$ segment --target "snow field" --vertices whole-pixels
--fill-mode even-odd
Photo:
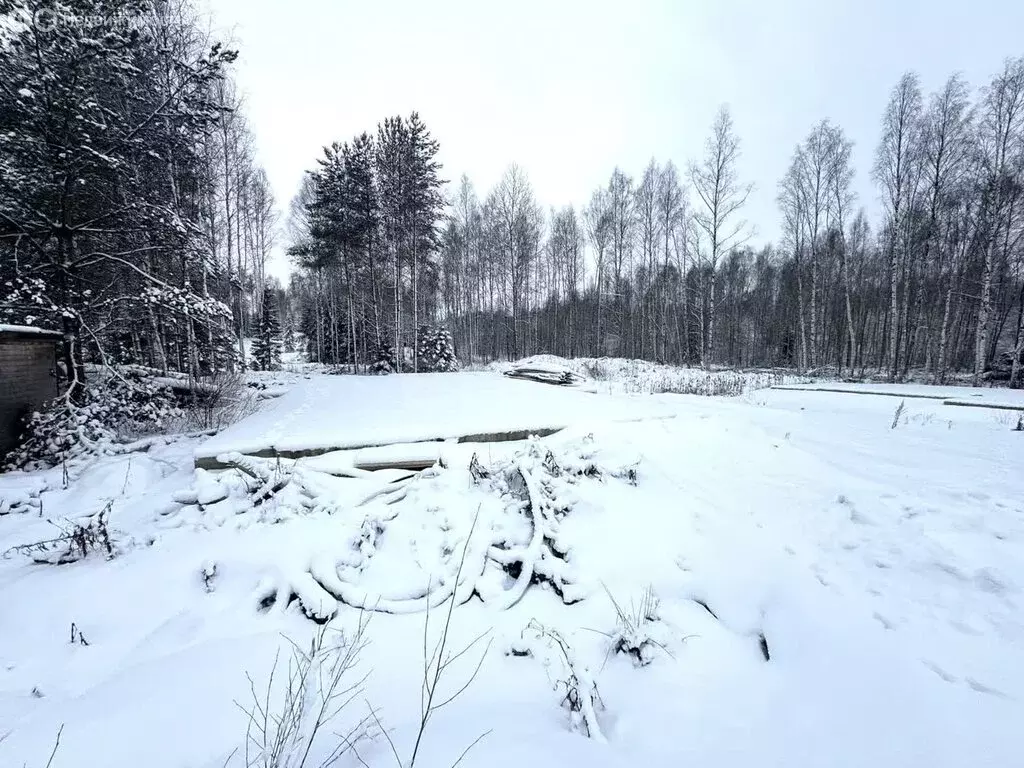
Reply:
[[[0,499],[32,497],[42,505],[0,516],[0,549],[54,535],[46,519],[79,518],[109,505],[118,557],[91,556],[66,566],[41,566],[16,553],[0,560],[0,736],[0,765],[45,765],[59,725],[65,725],[54,766],[220,766],[244,742],[250,675],[261,692],[285,635],[304,646],[314,630],[305,600],[333,627],[351,631],[360,615],[308,580],[317,562],[377,610],[388,600],[407,606],[448,585],[467,542],[471,554],[530,545],[532,531],[512,468],[526,461],[527,473],[569,508],[553,514],[574,590],[568,601],[550,585],[532,584],[513,602],[516,580],[486,557],[473,594],[464,575],[448,641],[455,652],[488,633],[451,667],[441,687],[451,692],[473,682],[432,720],[416,765],[449,766],[483,733],[460,765],[747,765],[912,766],[1013,765],[1018,758],[1024,671],[1024,502],[1020,440],[1004,413],[908,398],[895,430],[891,426],[898,398],[763,389],[734,399],[655,394],[642,402],[649,413],[671,412],[675,418],[580,425],[530,444],[444,445],[444,466],[419,475],[352,472],[349,453],[261,464],[275,489],[255,504],[266,483],[261,473],[194,471],[193,456],[208,449],[195,439],[155,446],[145,453],[101,459],[63,490],[60,472],[0,475]],[[406,761],[419,723],[425,614],[374,611],[357,674],[369,674],[358,706],[341,713],[336,732],[363,719],[369,701]],[[601,739],[562,706],[567,660],[537,625],[566,639],[584,682],[592,681],[603,704],[593,712]],[[640,611],[649,590],[657,599],[656,618],[637,624],[650,639],[643,664],[612,649],[623,628],[616,614]],[[549,450],[563,468],[592,461],[607,471],[555,482],[541,470]],[[360,745],[360,757],[372,766],[395,765],[388,741],[378,735]],[[430,646],[443,630],[443,605],[429,612]],[[330,735],[313,745],[311,763],[328,756],[336,741]],[[480,465],[505,479],[475,480],[470,465],[475,451]],[[526,382],[509,382],[541,395],[562,388]],[[89,643],[69,643],[72,621]],[[338,765],[360,765],[350,754]]]
[[[197,458],[210,458],[226,452],[297,451],[343,449],[434,440],[449,440],[470,435],[488,435],[511,431],[541,431],[578,424],[671,416],[670,410],[656,403],[636,398],[595,398],[592,394],[554,386],[539,387],[533,382],[516,381],[486,373],[460,373],[456,374],[406,374],[390,376],[311,376],[300,380],[288,393],[204,443],[197,451]]]

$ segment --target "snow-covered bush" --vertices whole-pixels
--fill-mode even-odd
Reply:
[[[56,525],[62,533],[54,538],[15,546],[5,552],[5,556],[12,554],[20,554],[31,558],[34,562],[42,564],[63,565],[81,560],[92,554],[100,554],[111,560],[117,553],[109,530],[109,520],[112,504],[108,504],[98,512],[79,522],[71,522]]]
[[[905,400],[901,400],[894,413],[890,428],[894,430],[897,428],[903,415],[905,408]]]
[[[421,326],[417,332],[417,343],[418,371],[423,372],[454,372],[460,368],[455,353],[454,344],[451,334],[446,328],[440,327]]]
[[[185,423],[188,429],[204,430],[217,429],[237,421],[253,412],[256,408],[261,392],[266,389],[266,385],[260,382],[246,381],[244,374],[234,369],[214,371],[212,374],[192,383],[191,395],[187,396],[183,405],[185,413]]]
[[[54,466],[76,458],[108,453],[119,440],[160,431],[171,420],[181,417],[183,413],[170,389],[137,371],[128,369],[123,371],[111,370],[106,377],[86,387],[84,403],[77,404],[64,397],[58,398],[42,411],[33,413],[27,420],[24,440],[6,456],[6,467],[32,469]]]
[[[347,717],[352,705],[361,697],[363,677],[356,670],[361,652],[365,649],[367,618],[363,616],[350,637],[322,626],[314,632],[308,650],[293,644],[284,680],[276,680],[280,658],[276,656],[264,691],[258,694],[250,676],[252,702],[248,707],[238,704],[247,717],[245,744],[241,752],[246,768],[324,768],[335,763],[344,755],[355,750],[357,744],[368,735],[368,728],[376,716],[372,711],[359,717]]]
[[[577,575],[572,565],[571,548],[561,531],[561,523],[571,512],[576,498],[572,488],[583,477],[594,479],[609,475],[632,481],[636,479],[633,465],[610,467],[595,462],[589,439],[584,438],[577,450],[566,450],[557,456],[537,439],[530,440],[525,449],[506,461],[484,468],[475,455],[470,461],[469,472],[475,483],[507,500],[505,513],[496,528],[493,545],[489,552],[490,566],[499,565],[513,586],[491,595],[486,588],[479,588],[486,602],[508,609],[519,601],[531,585],[543,585],[553,590],[566,605],[583,600],[588,590],[577,582]]]
[[[644,592],[638,604],[633,604],[628,612],[615,599],[609,590],[606,590],[616,612],[616,627],[608,636],[611,642],[610,653],[623,653],[631,657],[635,666],[647,666],[653,659],[655,649],[665,650],[664,644],[654,637],[654,631],[659,619],[658,611],[659,601],[652,588],[648,587]]]
[[[389,374],[397,371],[397,359],[394,347],[387,341],[382,339],[376,343],[372,351],[369,371],[374,374]]]
[[[572,729],[598,741],[605,742],[605,738],[598,722],[598,714],[604,711],[604,705],[595,682],[588,668],[578,660],[575,650],[565,637],[558,632],[532,619],[518,640],[511,645],[510,652],[513,656],[538,658],[544,667],[555,691],[562,695],[561,706],[568,711]],[[557,665],[557,671],[552,671],[552,667]]]

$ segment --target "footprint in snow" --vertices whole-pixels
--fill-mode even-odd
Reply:
[[[836,498],[836,503],[848,509],[849,517],[850,521],[856,524],[867,525],[874,525],[873,521],[869,518],[863,515],[846,495],[841,494]]]
[[[922,660],[923,664],[943,680],[948,683],[955,683],[959,680],[955,676],[930,661]]]
[[[877,612],[873,612],[873,617],[887,630],[895,630],[895,625],[891,621],[881,614]]]
[[[976,586],[982,591],[997,595],[1000,595],[1012,589],[996,570],[988,567],[983,567],[975,571],[973,580]]]
[[[968,579],[964,572],[952,564],[942,561],[937,560],[931,562],[931,567],[952,577],[959,581],[967,581]]]
[[[995,688],[986,685],[968,676],[965,681],[969,687],[978,692],[987,694],[1003,698],[1010,698],[1007,694]]]
[[[950,626],[961,633],[975,637],[982,637],[985,633],[985,628],[983,627],[973,626],[959,619],[949,620]]]

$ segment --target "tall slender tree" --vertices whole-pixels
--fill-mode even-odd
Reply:
[[[702,363],[715,362],[715,273],[721,256],[744,243],[749,235],[747,224],[739,215],[752,189],[752,184],[743,184],[739,181],[737,163],[740,155],[739,142],[728,107],[722,106],[716,116],[711,135],[706,141],[703,158],[690,164],[689,175],[697,203],[693,218],[694,224],[707,237],[707,247],[704,256],[709,272],[707,339],[707,359],[702,355]]]

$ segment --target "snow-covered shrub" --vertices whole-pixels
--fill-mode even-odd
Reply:
[[[5,556],[19,554],[29,557],[36,563],[44,564],[63,565],[81,560],[92,554],[100,554],[110,560],[117,553],[109,531],[109,518],[112,505],[108,503],[100,511],[80,522],[69,522],[64,525],[58,525],[61,531],[60,535],[51,539],[15,546],[5,552]]]
[[[600,742],[606,741],[596,716],[605,709],[595,681],[588,668],[579,661],[573,647],[560,633],[541,624],[534,619],[524,629],[520,639],[513,643],[509,653],[514,656],[529,656],[539,658],[545,669],[555,691],[562,695],[561,704],[568,712],[572,729]],[[556,662],[558,667],[557,671],[551,671]]]
[[[894,413],[890,428],[894,431],[898,426],[901,418],[904,412],[906,404],[904,400],[901,400]]]
[[[664,645],[654,637],[654,630],[659,620],[658,610],[659,601],[652,588],[648,587],[644,592],[638,604],[633,604],[627,612],[615,599],[609,590],[606,590],[616,612],[616,627],[608,636],[611,642],[610,652],[626,654],[631,657],[635,666],[647,666],[653,659],[655,649],[665,650]]]
[[[207,560],[203,564],[200,570],[200,577],[203,583],[204,591],[208,593],[213,593],[216,588],[216,581],[218,573],[217,563],[211,560]]]
[[[377,717],[372,710],[367,715],[348,717],[350,705],[361,700],[363,677],[356,672],[360,655],[367,645],[365,634],[367,620],[364,614],[350,637],[322,625],[314,633],[307,650],[293,643],[285,679],[276,681],[280,658],[276,656],[264,691],[259,693],[249,676],[252,701],[248,707],[238,704],[248,718],[244,746],[240,751],[246,768],[324,768],[337,762],[342,756],[355,750],[357,744],[369,734],[369,725]]]
[[[389,374],[397,371],[397,359],[394,347],[387,341],[382,339],[376,343],[371,353],[371,360],[369,368],[370,373],[377,374]]]
[[[437,326],[433,327],[423,325],[417,330],[417,346],[418,368],[419,372],[454,372],[460,368],[455,354],[454,343],[450,332],[445,328]]]
[[[63,462],[89,455],[99,455],[109,452],[117,441],[159,431],[171,420],[181,417],[183,413],[170,389],[149,377],[129,369],[121,371],[111,370],[106,377],[86,387],[84,403],[78,404],[63,396],[52,401],[46,409],[32,414],[27,421],[24,440],[5,457],[8,468],[34,469],[57,465]]]
[[[186,426],[190,429],[202,430],[217,429],[235,422],[256,410],[261,386],[245,381],[244,375],[236,370],[228,369],[214,372],[198,381],[193,382],[191,394],[187,395],[183,404]]]

